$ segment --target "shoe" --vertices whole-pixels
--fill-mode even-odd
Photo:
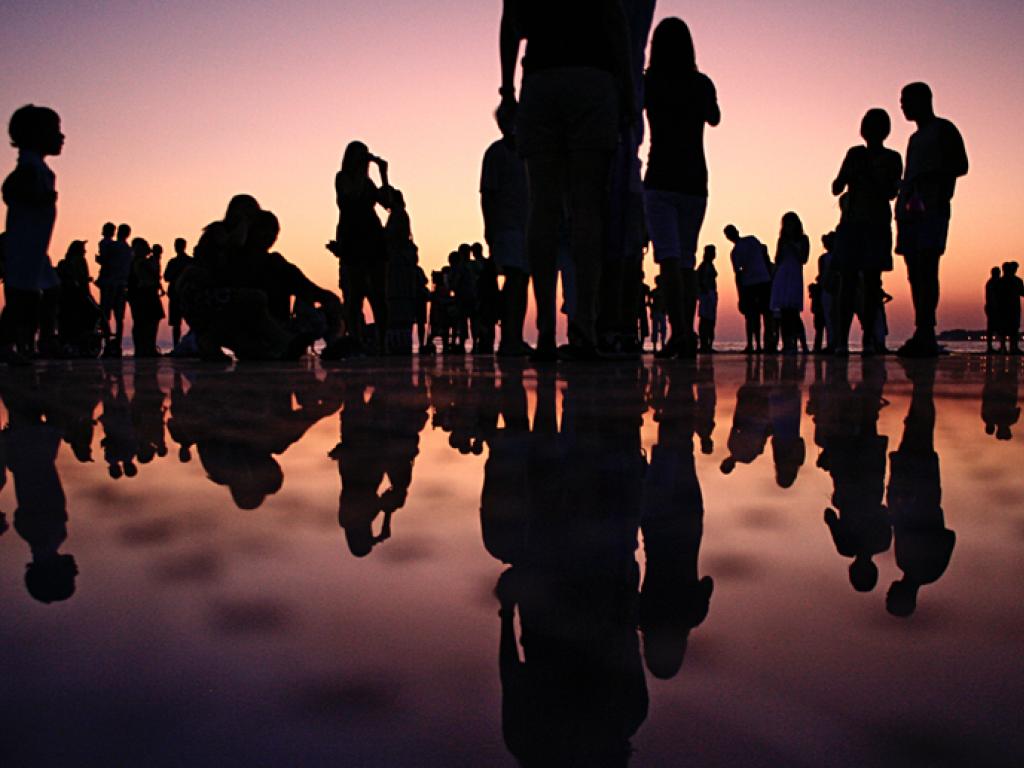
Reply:
[[[530,361],[536,363],[545,363],[554,362],[559,359],[558,351],[553,338],[539,339],[537,346],[528,357]]]
[[[897,350],[897,355],[904,358],[931,358],[938,357],[943,351],[939,346],[936,341],[927,339],[922,340],[921,338],[914,336]]]

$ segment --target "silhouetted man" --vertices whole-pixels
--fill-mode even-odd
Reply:
[[[174,242],[175,255],[168,262],[164,270],[163,278],[167,284],[166,292],[168,297],[168,324],[172,331],[173,345],[177,346],[181,337],[181,326],[183,319],[177,288],[177,282],[186,269],[190,266],[193,260],[186,250],[187,244],[184,238],[177,238]]]
[[[132,266],[133,252],[128,240],[131,234],[131,227],[127,224],[122,224],[117,227],[115,240],[104,249],[102,240],[97,260],[100,266],[100,271],[96,281],[101,293],[100,305],[104,321],[109,328],[110,319],[113,315],[114,325],[113,336],[108,338],[104,353],[105,357],[120,357],[122,352],[121,345],[123,337],[125,312],[127,301],[128,284]],[[104,237],[107,231],[104,227]]]
[[[953,196],[958,178],[967,174],[969,165],[963,139],[952,122],[935,116],[930,86],[919,82],[904,87],[901,97],[901,106],[906,118],[917,124],[917,130],[910,138],[906,158],[906,168],[896,208],[898,229],[897,252],[905,256],[915,313],[915,334],[898,352],[902,357],[934,357],[941,352],[935,337],[936,315],[939,298],[939,260],[946,249]]]
[[[903,572],[903,578],[893,583],[887,595],[886,606],[891,615],[909,617],[916,609],[918,592],[922,586],[936,582],[948,567],[956,541],[955,533],[946,528],[941,503],[941,489],[939,457],[934,448],[934,432],[936,415],[934,396],[936,365],[934,361],[924,361],[905,368],[913,386],[910,406],[905,422],[903,437],[899,449],[890,455],[890,477],[887,495],[895,542],[896,563]]]
[[[772,280],[766,248],[755,236],[741,236],[735,225],[729,224],[724,231],[725,236],[733,245],[731,260],[734,269],[739,298],[740,310],[746,321],[746,343],[745,352],[753,352],[762,350],[761,332],[762,318],[764,319],[764,337],[766,345],[770,334],[770,299]]]
[[[529,171],[531,207],[528,228],[528,251],[537,306],[538,343],[537,358],[551,360],[557,356],[555,344],[555,294],[559,228],[567,199],[571,226],[571,251],[577,274],[575,315],[570,318],[569,344],[563,353],[569,358],[595,358],[597,301],[605,240],[606,187],[613,154],[619,140],[620,120],[635,115],[634,88],[630,71],[628,28],[619,0],[565,0],[556,4],[537,0],[504,0],[501,27],[501,107],[504,116],[518,111],[517,143]],[[522,104],[516,103],[515,78],[521,41],[526,40]]]

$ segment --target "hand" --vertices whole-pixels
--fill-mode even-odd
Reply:
[[[518,110],[518,102],[513,94],[506,93],[502,95],[501,101],[497,110],[497,119],[500,124],[505,124],[505,121],[512,122],[515,120]]]
[[[382,174],[386,174],[388,170],[389,166],[388,162],[382,158],[378,157],[373,157],[374,161]]]

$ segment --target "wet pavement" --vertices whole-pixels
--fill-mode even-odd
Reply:
[[[166,361],[53,364],[0,372],[3,535],[0,544],[0,762],[4,766],[308,766],[1012,766],[1024,763],[1021,711],[1024,700],[1024,443],[1019,436],[1019,360],[952,355],[939,363],[721,356],[697,362],[584,365],[541,369],[484,359],[365,361],[325,369],[315,365],[222,367]]]

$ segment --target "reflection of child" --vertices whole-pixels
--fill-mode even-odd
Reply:
[[[5,250],[5,318],[2,340],[6,347],[15,342],[23,353],[34,353],[35,334],[39,328],[44,292],[53,292],[59,287],[59,280],[47,254],[56,218],[56,202],[55,175],[43,160],[47,156],[57,156],[62,150],[65,136],[61,133],[59,115],[51,109],[26,104],[12,115],[9,126],[11,142],[19,151],[17,166],[3,183],[2,194],[7,207]]]

